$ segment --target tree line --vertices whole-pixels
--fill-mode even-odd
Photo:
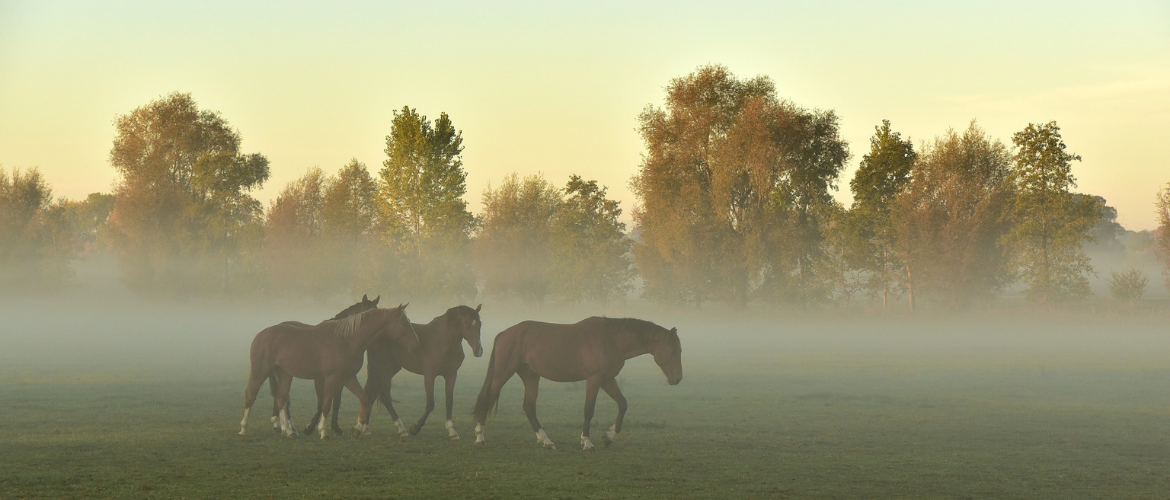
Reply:
[[[664,107],[648,106],[637,119],[646,150],[631,185],[637,197],[631,230],[620,220],[622,209],[597,182],[574,174],[561,185],[536,176],[511,175],[483,192],[481,214],[467,209],[462,135],[446,112],[432,120],[407,106],[394,113],[381,167],[374,172],[355,158],[331,174],[316,166],[285,186],[267,207],[252,195],[270,176],[265,155],[240,151],[241,135],[218,113],[199,108],[190,94],[170,94],[117,118],[109,162],[118,174],[112,194],[96,193],[81,201],[56,200],[37,170],[0,170],[0,289],[58,289],[70,283],[70,261],[87,252],[108,251],[118,257],[123,284],[135,292],[151,296],[325,297],[376,290],[408,290],[413,298],[463,301],[479,295],[535,302],[617,301],[637,289],[645,298],[664,303],[790,303],[802,306],[867,297],[886,306],[904,296],[911,310],[922,298],[955,309],[995,296],[1012,283],[1025,285],[1028,299],[1048,305],[1088,296],[1091,268],[1084,246],[1116,225],[1116,212],[1099,197],[1076,193],[1072,165],[1081,158],[1067,149],[1056,122],[1029,124],[1005,145],[972,123],[962,131],[951,130],[916,147],[887,121],[877,126],[850,186],[855,201],[846,207],[831,196],[851,155],[834,111],[808,109],[779,97],[769,78],[740,79],[721,66],[707,66],[669,82]],[[1170,271],[1170,187],[1157,194],[1156,253]]]

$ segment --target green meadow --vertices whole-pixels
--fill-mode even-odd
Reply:
[[[298,317],[324,317],[328,311],[245,311],[205,313],[194,307],[139,313],[92,310],[38,311],[4,305],[9,324],[0,349],[0,498],[848,498],[1170,498],[1170,331],[1164,316],[942,317],[899,318],[760,315],[737,320],[733,314],[646,314],[647,319],[678,328],[683,339],[684,379],[671,388],[648,356],[629,361],[619,381],[630,405],[625,428],[611,447],[582,453],[579,440],[584,385],[542,382],[537,411],[557,450],[541,449],[520,409],[522,383],[513,377],[486,429],[487,446],[475,446],[470,411],[488,359],[468,358],[458,380],[455,415],[462,441],[449,441],[443,428],[442,398],[421,435],[400,439],[384,410],[375,407],[371,435],[320,440],[314,434],[285,439],[270,429],[271,398],[264,388],[252,414],[248,436],[238,436],[250,336],[267,324]],[[397,408],[408,426],[424,406],[421,377],[405,373],[394,379]],[[298,427],[307,423],[313,403],[311,382],[294,383],[293,414]],[[594,438],[610,426],[616,406],[602,393],[594,423]],[[521,317],[492,316],[485,306],[484,342]],[[355,397],[345,396],[342,425],[349,428],[357,412]],[[411,318],[421,323],[439,312],[418,306]]]

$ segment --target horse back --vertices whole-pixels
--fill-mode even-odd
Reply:
[[[528,366],[539,375],[554,381],[565,382],[584,380],[600,372],[619,370],[624,363],[608,331],[597,328],[595,324],[585,321],[574,324],[561,324],[532,321],[525,321],[507,329],[496,337],[493,353],[499,352],[511,362]]]

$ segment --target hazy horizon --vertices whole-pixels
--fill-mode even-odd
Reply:
[[[848,184],[876,126],[884,118],[917,145],[975,120],[994,137],[1006,143],[1030,122],[1058,121],[1069,149],[1085,158],[1073,167],[1079,191],[1105,197],[1127,230],[1154,229],[1154,192],[1170,180],[1160,144],[1170,129],[1170,9],[1160,2],[1000,2],[958,5],[911,1],[877,5],[839,1],[814,5],[746,3],[718,7],[695,4],[484,5],[468,3],[402,6],[355,3],[277,9],[273,4],[190,3],[177,6],[132,2],[104,4],[0,1],[0,164],[7,168],[39,168],[57,196],[78,199],[94,191],[108,192],[116,174],[106,159],[115,133],[113,119],[172,91],[190,92],[202,108],[218,111],[243,137],[243,151],[262,153],[272,160],[272,178],[254,195],[267,205],[285,184],[317,165],[331,174],[353,157],[378,170],[393,111],[407,105],[432,118],[446,111],[466,138],[467,202],[479,213],[483,190],[514,171],[523,176],[539,172],[559,187],[573,172],[600,181],[621,204],[627,221],[635,201],[627,183],[638,167],[643,149],[636,118],[646,105],[662,106],[665,85],[705,64],[723,64],[741,78],[764,74],[776,82],[778,95],[804,107],[835,110],[852,154],[834,196],[849,201]]]

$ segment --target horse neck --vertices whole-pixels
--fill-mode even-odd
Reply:
[[[650,353],[653,348],[653,343],[649,340],[649,335],[640,335],[631,331],[621,331],[615,335],[615,342],[618,348],[622,353],[625,359],[628,359],[645,354]]]
[[[350,347],[355,351],[365,351],[373,341],[377,340],[379,332],[385,327],[386,318],[380,317],[366,317],[357,330],[347,337],[346,340]]]
[[[424,327],[430,337],[436,341],[431,344],[442,348],[443,352],[462,342],[463,338],[459,333],[450,328],[447,316],[445,314],[434,319]],[[416,332],[418,331],[416,326]]]

